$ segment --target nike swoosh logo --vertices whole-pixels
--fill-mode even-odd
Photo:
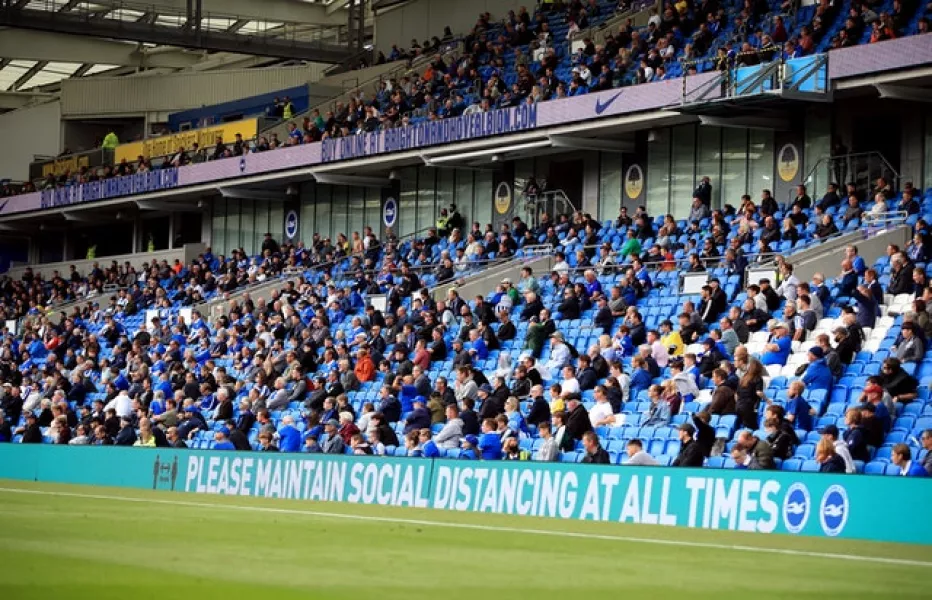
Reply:
[[[595,109],[596,114],[599,115],[609,108],[613,102],[619,98],[624,91],[620,91],[603,103],[597,98]]]
[[[5,208],[10,201],[9,199],[8,199],[1,204],[0,205],[0,213],[2,213]]]

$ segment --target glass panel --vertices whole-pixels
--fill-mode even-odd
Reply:
[[[272,233],[274,239],[281,243],[284,237],[284,204],[280,202],[272,201],[264,212],[260,214],[257,206],[257,219],[261,219],[262,214],[267,215],[267,225],[264,231],[255,230],[254,236],[257,241],[257,251],[261,246],[262,235],[267,231]]]
[[[437,182],[437,197],[435,210],[432,219],[430,223],[425,223],[424,226],[428,226],[436,224],[436,219],[441,208],[449,208],[450,205],[455,203],[456,173],[455,169],[442,169],[438,171]]]
[[[692,199],[692,193],[695,187],[696,139],[696,125],[684,125],[673,128],[672,133],[671,201],[669,211],[677,220],[688,216]]]
[[[439,169],[423,167],[418,169],[418,192],[416,218],[413,231],[420,236],[423,229],[435,223],[436,183]]]
[[[331,186],[317,184],[317,189],[315,221],[316,232],[320,234],[321,238],[324,239],[332,237],[331,217]]]
[[[396,234],[399,238],[414,232],[416,221],[417,197],[417,184],[418,170],[415,168],[407,168],[399,170],[401,192],[399,201],[398,230]]]
[[[364,226],[368,225],[372,228],[373,232],[378,236],[381,230],[381,225],[382,221],[381,214],[381,190],[372,188],[365,188],[365,215]]]
[[[622,155],[618,153],[602,153],[600,160],[599,209],[599,220],[612,220],[618,217],[622,201]]]
[[[475,180],[474,207],[473,221],[478,221],[482,229],[485,230],[487,224],[492,223],[493,201],[493,176],[491,171],[477,171]]]
[[[806,182],[810,196],[819,197],[824,194],[830,181],[830,168],[829,161],[823,160],[831,155],[830,119],[822,118],[818,115],[811,112],[806,116],[804,161],[806,174],[812,176]],[[813,172],[813,167],[818,166]]]
[[[223,198],[218,198],[213,202],[212,209],[211,248],[215,254],[224,252],[226,236],[225,226],[227,205],[227,200]]]
[[[364,206],[365,202],[364,198],[366,190],[360,187],[353,187],[349,189],[349,224],[347,232],[347,236],[350,241],[352,251],[352,241],[355,234],[362,235],[362,228],[365,222]]]
[[[261,229],[262,221],[262,217],[267,210],[267,202],[259,200],[255,201],[247,199],[241,199],[241,222],[242,226],[241,245],[249,257],[256,254],[258,250],[257,246],[261,248],[261,244],[257,245],[255,232],[257,227]],[[266,232],[262,231],[259,235]]]
[[[648,156],[646,202],[648,213],[653,216],[664,214],[668,212],[669,199],[670,147],[671,130],[667,129],[657,132],[657,140],[648,143]]]
[[[773,137],[773,131],[757,130],[750,130],[748,158],[749,170],[748,192],[757,202],[763,189],[769,189],[772,194],[774,190],[773,171],[774,160]],[[778,203],[788,203],[790,198],[775,198]]]
[[[535,159],[531,158],[526,158],[515,161],[514,180],[514,192],[517,198],[523,190],[529,178],[535,175],[534,171],[535,165]]]
[[[304,241],[306,245],[310,245],[313,233],[317,231],[315,216],[315,186],[312,184],[302,186],[300,220],[301,218],[299,238]]]
[[[226,237],[222,252],[229,258],[230,251],[239,247],[240,202],[238,199],[228,199],[227,204]]]
[[[332,233],[331,237],[335,246],[337,243],[337,237],[341,234],[345,235],[347,231],[348,209],[348,188],[345,186],[332,186]]]
[[[456,170],[456,177],[455,202],[466,223],[468,223],[473,213],[474,177],[474,172],[466,170]],[[462,232],[465,236],[466,232]]]
[[[711,179],[712,190],[711,207],[717,208],[722,206],[721,197],[722,192],[721,171],[721,129],[717,127],[710,127],[700,126],[698,130],[697,169],[694,185],[698,185],[699,180],[706,175]]]
[[[748,193],[746,177],[747,169],[747,130],[725,128],[722,133],[722,202],[730,204],[736,208],[740,207],[742,195]]]

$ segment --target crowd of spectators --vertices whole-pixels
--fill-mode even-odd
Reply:
[[[268,237],[262,244],[266,259],[312,267],[315,255],[320,276],[288,281],[267,302],[243,297],[210,324],[195,310],[189,322],[168,306],[148,322],[127,314],[147,294],[123,293],[107,307],[76,308],[56,323],[37,314],[16,337],[4,333],[0,347],[2,440],[276,451],[551,460],[576,453],[583,462],[604,463],[625,460],[612,440],[624,440],[623,454],[635,464],[654,464],[667,457],[674,466],[701,466],[714,458],[736,468],[771,469],[808,451],[821,471],[853,472],[883,449],[901,475],[932,473],[932,458],[900,435],[897,443],[887,442],[898,417],[926,402],[915,374],[926,358],[926,341],[932,333],[932,291],[925,274],[930,227],[920,218],[909,248],[888,248],[889,275],[868,267],[854,246],[848,247],[835,280],[816,274],[810,282],[798,280],[790,263],[779,259],[777,281],[745,282],[740,295],[727,293],[718,277],[710,277],[697,303],[690,298],[654,328],[641,312],[661,280],[646,260],[664,237],[678,240],[675,219],[654,220],[641,208],[631,218],[623,210],[616,223],[598,223],[579,212],[532,231],[529,239],[545,243],[552,229],[558,246],[582,230],[589,239],[598,227],[633,232],[630,252],[597,246],[603,262],[571,266],[560,257],[543,278],[527,266],[516,283],[507,278],[489,295],[463,299],[455,288],[435,300],[411,267],[412,257],[428,256],[422,246],[358,240],[328,251],[324,240],[284,248]],[[741,210],[707,214],[712,182],[705,178],[695,190],[696,224],[715,222],[695,235],[712,240],[716,226],[728,236],[746,226],[760,236],[773,231],[780,206],[766,193],[758,206],[745,197]],[[901,323],[890,331],[890,345],[865,357],[883,365],[833,413],[835,390],[847,392],[851,369],[862,374],[868,330],[878,329],[886,293],[903,299]],[[801,187],[787,214],[837,216],[841,201],[833,186],[815,203]],[[900,196],[882,179],[871,194],[910,208],[915,192],[908,184]],[[447,245],[459,232],[448,216],[421,243]],[[732,268],[745,249],[739,243],[728,256],[704,257],[702,268]],[[341,275],[323,262],[341,252],[357,263]],[[594,344],[577,348],[580,337],[569,334],[587,317]],[[178,294],[203,285],[192,264],[190,278],[179,281]],[[615,432],[648,432],[670,434],[657,448],[658,438],[620,437]],[[364,302],[370,293],[386,294],[385,311]],[[818,328],[830,311],[838,315],[834,329],[824,333]],[[932,431],[916,431],[924,450],[932,449]],[[135,277],[118,269],[93,278]],[[245,265],[216,257],[230,272]],[[788,367],[795,373],[773,385]],[[501,230],[499,245],[513,232]]]
[[[284,136],[271,132],[246,141],[238,134],[233,141],[218,138],[212,148],[181,148],[166,158],[138,156],[138,160],[54,175],[19,188],[5,187],[3,194],[20,193],[87,182],[170,166],[179,166],[407,125],[424,120],[435,120],[512,106],[574,96],[627,85],[663,80],[713,68],[720,70],[809,55],[816,52],[928,31],[928,18],[915,16],[930,9],[914,0],[895,0],[890,11],[882,11],[883,1],[853,0],[845,14],[841,3],[822,0],[814,7],[796,8],[791,1],[781,6],[769,0],[668,2],[659,13],[653,8],[647,27],[634,27],[632,18],[604,36],[602,45],[580,35],[588,26],[602,22],[616,11],[626,11],[634,5],[626,0],[618,3],[578,0],[540,4],[533,12],[522,7],[496,22],[489,13],[481,14],[473,28],[461,38],[466,51],[456,59],[439,51],[454,39],[448,26],[443,36],[419,45],[414,39],[407,50],[394,45],[386,61],[433,54],[431,62],[421,72],[381,81],[373,92],[361,89],[347,103],[337,102],[330,111],[314,110],[290,124]],[[290,121],[293,112],[286,98],[274,106],[275,115]],[[581,43],[577,51],[571,51],[573,40]],[[803,22],[796,31],[790,22]],[[796,18],[787,14],[798,9]]]

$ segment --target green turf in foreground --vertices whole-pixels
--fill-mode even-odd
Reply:
[[[63,597],[71,599],[224,598],[404,599],[577,598],[821,598],[928,598],[932,581],[932,547],[602,523],[596,523],[385,507],[191,495],[106,488],[0,481],[0,598],[12,600]],[[897,564],[850,560],[849,555],[880,559],[904,559],[928,564]],[[680,546],[675,543],[713,544],[721,547]],[[669,540],[672,544],[647,543],[644,539]],[[17,493],[13,489],[38,491],[42,494]]]

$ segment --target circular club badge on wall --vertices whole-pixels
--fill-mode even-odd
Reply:
[[[626,195],[630,199],[634,199],[639,198],[643,190],[644,182],[643,169],[637,164],[631,164],[628,168],[625,174],[624,186]]]
[[[494,202],[497,213],[501,215],[505,214],[510,210],[512,201],[512,192],[511,187],[508,183],[503,181],[496,187]]]
[[[797,148],[794,144],[790,143],[784,145],[780,150],[778,156],[778,166],[777,164],[778,173],[782,181],[789,183],[795,179],[799,171],[800,163],[800,156]]]
[[[292,210],[287,213],[285,220],[285,234],[287,238],[292,239],[296,237],[298,233],[299,221],[298,215],[296,211]]]
[[[398,213],[398,207],[397,200],[393,197],[388,197],[383,206],[383,222],[386,227],[392,228],[397,221]]]

